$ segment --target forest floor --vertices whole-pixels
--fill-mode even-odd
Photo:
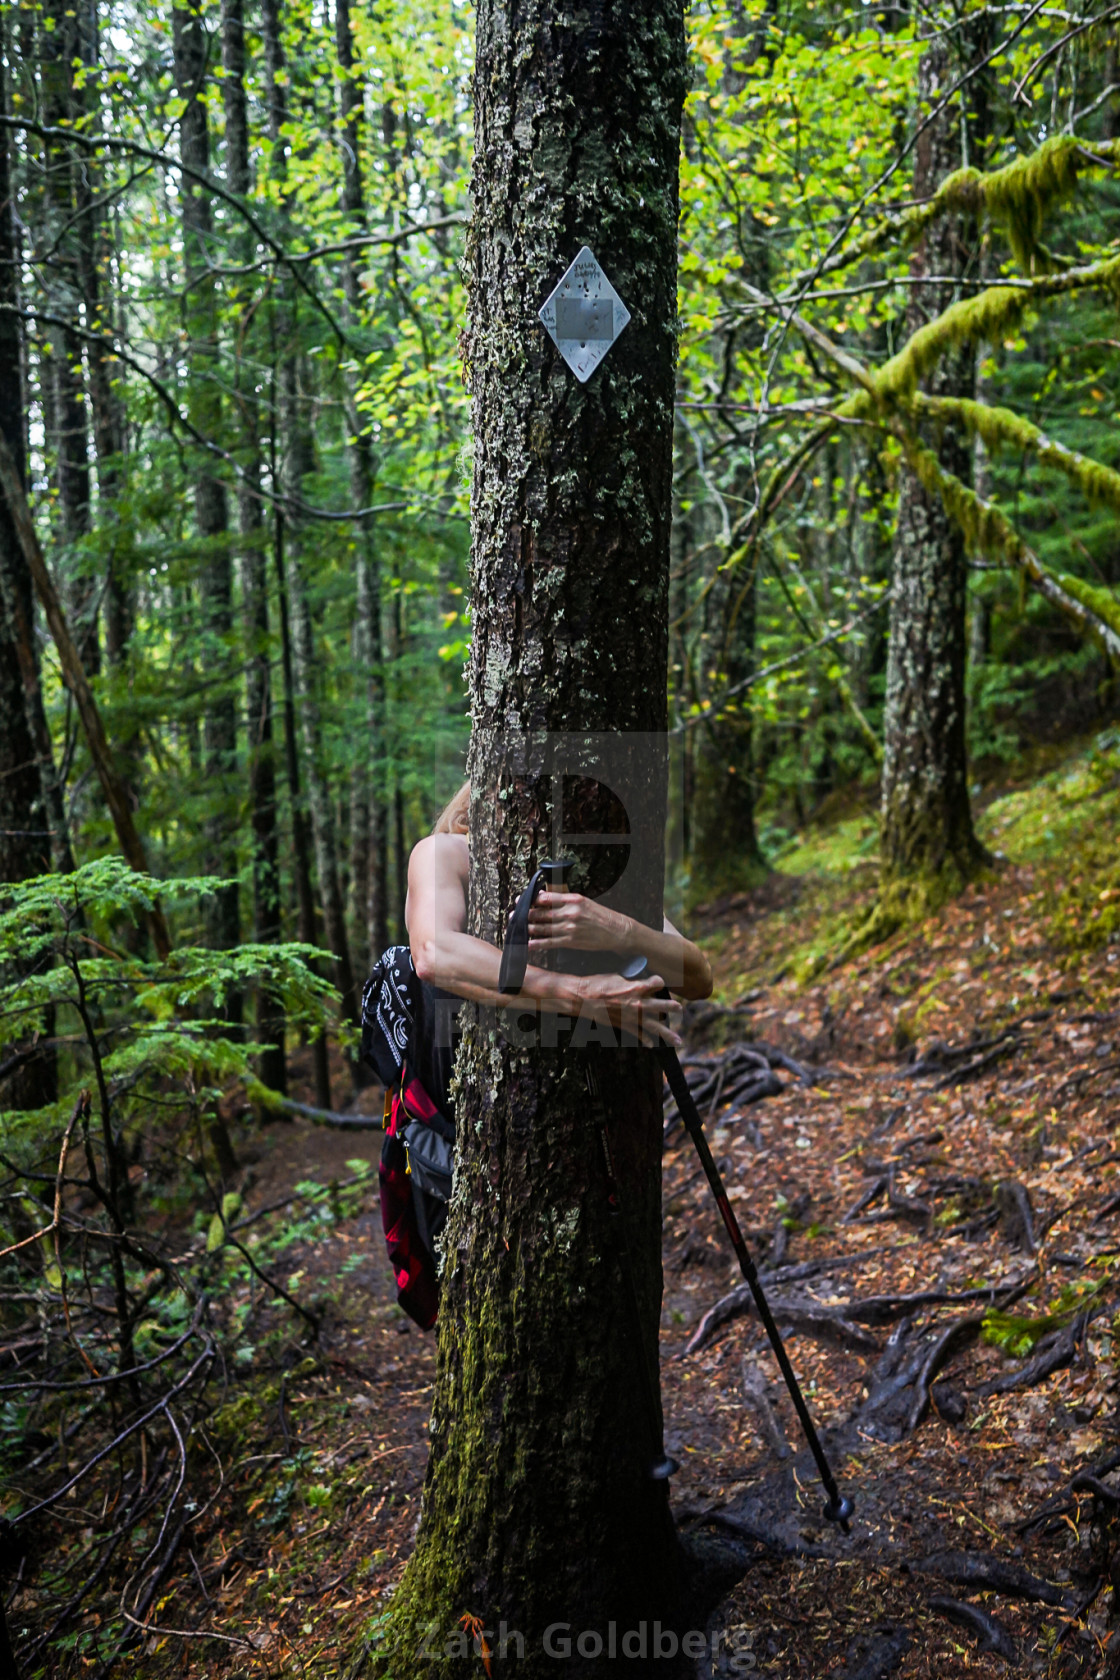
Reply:
[[[708,1129],[843,1485],[857,1507],[849,1535],[820,1519],[822,1497],[757,1320],[732,1301],[721,1323],[704,1318],[740,1281],[697,1164],[678,1126],[666,1142],[662,1359],[668,1446],[682,1463],[671,1494],[680,1527],[739,1548],[743,1580],[713,1611],[708,1628],[730,1630],[741,1656],[696,1669],[791,1678],[1120,1674],[1111,1616],[1120,1584],[1120,1495],[1106,1480],[1120,1460],[1114,1333],[1120,1283],[1120,746],[1107,737],[1025,770],[983,803],[982,835],[1005,855],[991,875],[934,918],[805,985],[796,976],[838,940],[874,892],[874,817],[861,811],[790,844],[766,886],[710,911],[700,928],[717,970],[719,1017],[701,1008],[690,1052],[701,1085],[741,1040],[780,1049],[806,1071],[784,1073],[781,1093],[739,1109],[713,1088]],[[435,1348],[395,1308],[369,1173],[380,1136],[326,1132],[295,1123],[258,1132],[248,1208],[284,1198],[301,1180],[359,1179],[359,1201],[326,1230],[291,1247],[289,1286],[322,1317],[317,1342],[290,1331],[284,1367],[267,1385],[233,1390],[214,1432],[230,1448],[224,1496],[197,1528],[157,1606],[157,1631],[129,1659],[130,1674],[338,1677],[403,1568],[413,1538],[424,1466]]]

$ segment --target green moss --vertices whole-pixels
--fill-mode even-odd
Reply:
[[[823,827],[816,827],[793,837],[775,856],[775,864],[782,874],[797,876],[821,873],[832,876],[846,876],[874,861],[878,842],[878,825],[874,813],[867,811]]]
[[[1120,604],[1110,590],[1089,583],[1069,574],[1061,574],[1057,580],[1066,591],[1119,635],[1120,633]]]
[[[1019,159],[986,177],[982,183],[982,201],[993,221],[1002,226],[1017,261],[1028,271],[1051,267],[1049,256],[1040,245],[1041,231],[1050,212],[1074,191],[1079,172],[1091,161],[1079,141],[1074,136],[1064,135],[1049,139],[1031,155]],[[1115,155],[1112,145],[1099,148],[1099,155]]]
[[[1120,157],[1120,142],[1096,143],[1090,154],[1076,137],[1061,135],[1048,140],[1034,152],[986,175],[970,166],[949,174],[929,202],[883,220],[844,251],[833,267],[845,266],[875,253],[893,243],[912,244],[931,223],[942,215],[956,213],[978,217],[984,212],[1005,231],[1016,261],[1029,272],[1042,272],[1052,266],[1054,259],[1041,243],[1041,233],[1050,214],[1074,191],[1081,170],[1096,167]]]
[[[1060,949],[1074,953],[1096,950],[1120,940],[1120,863],[1114,833],[1098,840],[1084,840],[1067,856],[1062,885],[1056,885],[1045,893],[1043,901],[1048,935]]]
[[[875,903],[868,914],[854,927],[845,941],[835,952],[828,966],[835,968],[859,956],[872,947],[880,944],[901,930],[920,923],[938,912],[975,877],[976,870],[969,877],[951,860],[940,870],[884,879]]]
[[[1029,760],[1030,783],[991,802],[979,821],[985,841],[1021,861],[1044,861],[1075,856],[1088,831],[1113,835],[1120,830],[1120,733],[1108,731],[1064,751],[1059,763],[1046,770]]]
[[[971,399],[933,398],[918,393],[913,401],[917,412],[961,420],[971,436],[979,437],[991,455],[997,455],[1003,447],[1009,446],[1023,453],[1034,453],[1044,464],[1056,467],[1081,489],[1090,501],[1120,510],[1120,472],[1056,443],[1028,420],[1008,409],[984,404]]]
[[[909,464],[929,493],[939,495],[947,511],[964,535],[968,551],[1000,559],[1023,572],[1047,599],[1070,617],[1081,632],[1092,634],[1110,658],[1117,659],[1120,642],[1120,604],[1110,592],[1067,575],[1059,576],[1047,572],[999,508],[981,499],[958,479],[943,470],[935,454],[906,436],[901,439]]]
[[[982,341],[997,344],[1017,327],[1030,302],[1030,293],[1019,287],[993,286],[973,297],[957,301],[934,320],[914,333],[903,348],[885,363],[874,380],[876,393],[889,404],[912,395],[921,380],[930,372],[949,349]]]

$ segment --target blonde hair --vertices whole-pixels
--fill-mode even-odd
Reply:
[[[439,815],[432,829],[432,834],[445,833],[467,835],[469,827],[469,809],[471,786],[469,781],[464,783]]]

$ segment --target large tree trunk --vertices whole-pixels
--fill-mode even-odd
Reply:
[[[351,785],[351,926],[374,960],[387,944],[387,862],[388,828],[384,757],[384,686],[381,614],[381,579],[372,514],[358,521],[354,642],[355,667],[364,693],[364,726],[353,757]],[[340,71],[340,109],[343,150],[343,206],[354,232],[365,228],[365,212],[361,163],[362,89],[356,80],[349,0],[336,0],[336,38]],[[371,506],[375,487],[375,464],[370,434],[357,407],[358,368],[346,373],[351,497],[356,510]],[[349,250],[344,255],[343,277],[347,323],[354,329],[360,318],[359,254]]]
[[[628,807],[634,864],[619,885],[634,915],[659,922],[663,871],[668,576],[676,298],[677,159],[686,62],[681,0],[597,5],[570,26],[550,4],[483,0],[478,9],[468,365],[474,400],[471,931],[495,943],[530,865],[553,848],[559,789],[540,777],[536,738],[522,758],[522,735],[568,733],[587,743],[586,772],[606,781],[604,731],[642,788],[646,808]],[[464,1610],[483,1618],[498,1674],[599,1674],[593,1639],[675,1615],[678,1553],[664,1485],[648,1479],[650,1429],[637,1336],[655,1350],[660,1309],[660,1074],[652,1051],[595,1051],[617,1150],[623,1209],[641,1305],[637,1323],[618,1274],[604,1177],[582,1078],[583,1050],[516,1049],[483,1018],[468,1025],[459,1057],[457,1180],[446,1236],[431,1454],[416,1552],[392,1608],[400,1637],[437,1625],[425,1674],[461,1675],[454,1635]],[[539,326],[536,311],[586,241],[634,316],[587,385],[579,385]],[[593,788],[571,783],[565,794],[565,837],[606,823]],[[590,1636],[567,1663],[545,1653],[541,1636],[553,1621]],[[609,849],[574,845],[593,891]],[[500,1622],[524,1635],[523,1660],[502,1661]]]
[[[267,566],[268,534],[263,517],[262,468],[255,366],[251,359],[247,370],[239,354],[235,376],[235,393],[241,436],[239,458],[242,471],[237,490],[241,588],[247,656],[246,679],[246,720],[249,802],[252,842],[253,933],[257,943],[276,943],[282,934],[275,750],[274,746]],[[252,188],[245,76],[244,0],[222,0],[222,84],[225,118],[226,176],[231,191],[247,200]],[[285,1019],[279,1002],[262,991],[258,1003],[258,1030],[264,1045],[260,1059],[260,1077],[270,1089],[286,1092]],[[246,261],[251,257],[252,235],[243,240]]]
[[[967,565],[964,537],[939,500],[903,468],[898,507],[885,705],[881,824],[881,857],[885,907],[897,898],[932,903],[961,887],[986,857],[974,833],[969,802],[966,741],[966,609]],[[956,293],[953,284],[934,284],[931,276],[963,276],[969,262],[968,226],[958,217],[939,218],[925,231],[912,256],[907,329],[911,334],[949,305]],[[931,197],[945,177],[962,164],[961,113],[952,101],[921,134],[915,152],[913,191],[916,200]],[[923,114],[943,97],[951,77],[949,48],[943,36],[927,45],[919,68],[919,97]],[[943,357],[928,385],[934,395],[972,396],[975,359],[965,346]],[[943,468],[968,483],[971,451],[964,433],[947,428],[936,445]]]
[[[216,949],[236,948],[240,937],[238,873],[235,827],[230,813],[237,753],[236,702],[232,686],[224,680],[232,622],[232,570],[225,485],[200,460],[195,475],[195,518],[203,556],[199,577],[207,670],[220,678],[211,695],[204,720],[205,773],[214,809],[206,824],[208,867],[229,882],[211,898],[208,909],[208,939]],[[221,432],[222,407],[218,377],[218,295],[208,270],[214,260],[210,193],[196,175],[183,174],[180,186],[185,261],[190,371],[188,401],[191,423],[204,437],[217,440]],[[206,104],[207,44],[201,21],[201,0],[173,7],[174,74],[184,108],[179,122],[182,162],[205,176],[210,166],[209,128]],[[232,1000],[227,1007],[234,1018],[240,1015],[240,1000]]]

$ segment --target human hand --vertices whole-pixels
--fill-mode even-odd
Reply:
[[[682,1005],[670,997],[658,995],[664,991],[665,983],[660,976],[646,976],[638,980],[628,980],[620,975],[610,973],[583,977],[574,982],[577,995],[576,1014],[588,1013],[595,1019],[637,1037],[642,1044],[653,1046],[663,1042],[679,1049],[683,1044],[677,1029],[683,1013]]]
[[[552,951],[565,949],[626,951],[630,927],[628,918],[578,893],[555,891],[541,891],[529,914],[529,954],[531,958]]]

